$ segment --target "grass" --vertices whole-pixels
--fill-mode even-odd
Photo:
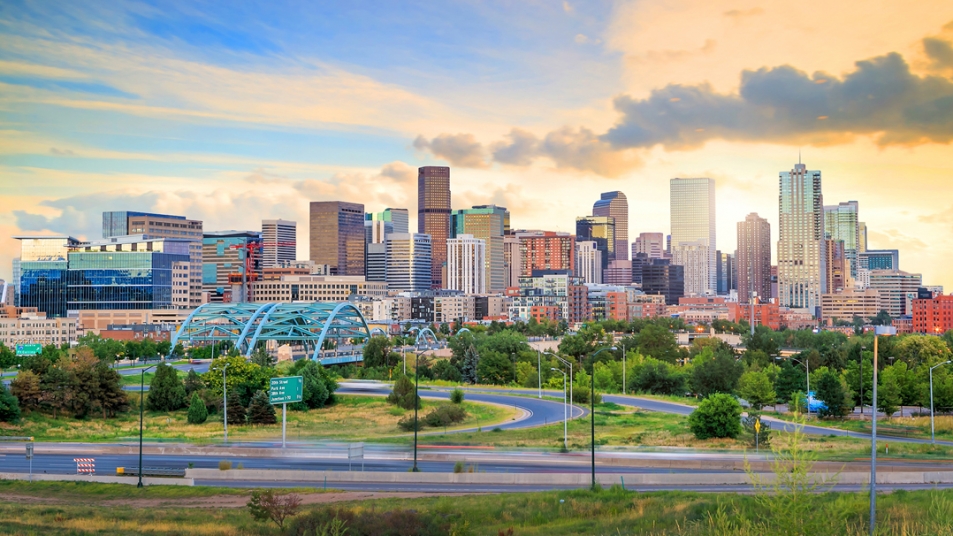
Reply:
[[[357,502],[305,506],[291,524],[346,511],[380,517],[389,512],[403,512],[403,519],[416,518],[443,534],[480,535],[512,534],[516,536],[594,534],[607,535],[752,536],[758,534],[796,534],[785,515],[764,504],[758,497],[741,494],[706,494],[679,492],[637,493],[614,487],[603,491],[578,490],[519,494],[487,494],[407,499],[381,498]],[[200,535],[281,534],[272,524],[254,522],[245,508],[231,508],[153,504],[146,507],[123,501],[123,495],[158,497],[159,487],[137,490],[121,485],[99,485],[94,488],[58,483],[27,489],[2,485],[0,490],[58,500],[44,504],[29,503],[5,494],[0,499],[0,532],[7,534],[196,534]],[[878,534],[882,536],[953,536],[953,490],[899,491],[878,497]],[[798,516],[802,533],[822,536],[867,534],[866,522],[868,503],[866,493],[828,493],[802,497]],[[223,495],[249,492],[207,487],[199,492]],[[380,534],[399,534],[402,528],[395,524]],[[348,536],[363,534],[349,529]],[[188,487],[175,492],[187,493]]]
[[[375,440],[404,434],[396,424],[407,411],[387,404],[383,397],[339,395],[336,405],[305,412],[289,411],[287,421],[287,436],[289,440],[307,439],[330,440]],[[83,420],[62,417],[55,419],[48,415],[36,412],[26,415],[17,426],[0,422],[0,435],[34,436],[39,441],[109,442],[137,436],[139,428],[138,411],[129,411],[113,419],[94,418]],[[218,415],[211,415],[206,423],[199,425],[187,424],[187,409],[174,412],[146,412],[144,418],[144,436],[150,440],[177,440],[199,443],[218,442],[223,435],[223,427]],[[459,427],[488,427],[512,419],[515,413],[512,409],[479,403],[463,402],[469,416]],[[281,438],[281,409],[277,407],[278,423],[274,425],[229,426],[229,435],[231,440],[267,440]],[[451,402],[426,400],[422,402],[421,418],[432,408]],[[138,402],[138,393],[134,397]]]
[[[670,395],[644,394],[644,393],[629,393],[625,396],[632,396],[640,398],[650,399],[681,404],[691,406],[698,406],[701,401],[699,398],[694,397],[690,397]]]
[[[930,439],[930,419],[928,415],[918,417],[893,417],[886,419],[879,417],[877,422],[878,434],[925,439]],[[866,420],[854,419],[812,420],[811,423],[820,426],[869,434],[871,430],[870,416],[865,414]],[[937,440],[953,441],[953,416],[947,415],[935,416],[935,433]],[[765,414],[784,420],[793,420],[793,415],[777,413]]]
[[[139,374],[121,375],[121,384],[124,386],[140,386],[140,380],[147,388],[150,384],[155,375],[154,371],[150,371],[143,374]]]

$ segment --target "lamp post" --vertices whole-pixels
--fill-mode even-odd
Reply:
[[[415,405],[414,436],[414,464],[411,472],[420,472],[417,463],[418,439],[418,427],[419,429],[418,420],[419,398],[418,392],[419,384],[419,358],[421,354],[420,352],[415,352],[415,389],[414,394],[415,396],[414,401]]]
[[[562,373],[564,380],[564,446],[564,450],[568,450],[568,420],[567,397],[566,372],[560,369],[551,368],[552,371],[556,371]]]
[[[875,526],[876,520],[876,457],[877,451],[876,447],[877,399],[878,354],[878,335],[875,329],[874,336],[873,371],[872,388],[872,410],[871,414],[872,418],[871,435],[871,462],[870,495],[869,532],[870,536],[874,536],[876,530]]]
[[[863,408],[864,404],[863,397],[863,385],[864,381],[863,374],[863,354],[866,349],[866,346],[861,346],[860,365],[860,384],[859,388],[860,392],[860,414],[863,415]],[[873,409],[876,411],[876,408]]]
[[[226,361],[223,368],[223,412],[224,434],[224,441],[227,445],[227,393],[226,372],[228,364]]]
[[[139,458],[138,483],[137,485],[138,489],[143,487],[142,481],[143,433],[143,405],[144,383],[144,373],[157,365],[154,365],[141,370],[140,395],[140,425]]]
[[[623,395],[627,394],[626,393],[626,380],[625,376],[626,372],[626,360],[625,345],[623,344],[621,345],[622,351],[623,368],[622,371],[622,387]]]
[[[602,348],[591,355],[591,378],[590,401],[591,433],[591,461],[592,481],[591,486],[594,491],[596,485],[595,470],[595,445],[594,441],[595,435],[594,430],[594,365],[596,356],[600,353],[607,350],[615,351],[617,348],[613,345],[612,347]]]
[[[949,364],[952,362],[948,360],[930,368],[929,371],[930,393],[930,412],[931,416],[930,420],[931,424],[931,443],[935,444],[934,414],[933,382],[933,370],[938,367],[944,365]]]
[[[568,379],[569,383],[569,398],[570,404],[574,401],[573,394],[573,376],[572,372],[573,366],[571,362],[553,353],[549,352],[543,352],[547,355],[551,355],[557,359],[565,365],[569,367],[569,375]]]
[[[541,399],[541,351],[537,348],[538,360],[538,367],[537,365],[538,373],[538,399]]]

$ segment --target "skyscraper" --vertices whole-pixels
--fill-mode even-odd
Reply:
[[[609,261],[616,260],[628,260],[628,206],[626,196],[620,191],[601,193],[601,198],[593,204],[592,216],[612,217],[614,221],[614,250],[610,254]]]
[[[588,283],[601,284],[603,267],[602,260],[602,252],[598,250],[597,243],[593,241],[577,241],[576,246],[575,275],[581,279],[583,283]]]
[[[262,220],[262,268],[270,268],[277,267],[282,262],[292,262],[296,260],[296,222],[279,219]]]
[[[486,292],[502,292],[506,287],[504,241],[504,235],[508,225],[509,213],[506,208],[493,205],[484,205],[466,209],[451,211],[451,237],[457,237],[466,234],[485,241],[486,245],[485,265],[485,284]]]
[[[20,242],[19,271],[19,307],[35,307],[50,318],[67,316],[68,251],[79,244],[76,239],[68,236],[13,236]]]
[[[614,218],[610,216],[585,216],[587,217],[576,217],[576,239],[583,241],[591,241],[596,243],[598,249],[602,255],[602,264],[603,268],[608,267],[609,263],[615,259],[616,249],[616,227]]]
[[[503,239],[504,263],[504,288],[518,287],[522,268],[520,239],[514,235],[505,235]]]
[[[824,207],[825,222],[824,227],[826,238],[843,242],[844,258],[850,265],[850,274],[852,278],[857,278],[858,254],[860,250],[860,222],[858,221],[859,205],[857,201],[850,201]]]
[[[639,234],[632,246],[632,258],[634,259],[636,254],[641,253],[646,254],[648,258],[663,258],[665,251],[665,237],[663,233],[646,233],[644,232]]]
[[[365,249],[364,208],[363,204],[336,201],[310,202],[310,259],[318,264],[326,264],[330,266],[332,275],[344,275],[363,276],[365,268]]]
[[[751,213],[741,222],[737,222],[737,242],[736,263],[738,299],[740,303],[750,303],[752,292],[756,293],[759,301],[763,302],[771,297],[771,235],[769,222],[755,213]]]
[[[466,294],[486,294],[486,241],[467,234],[461,234],[447,240],[447,279],[445,283],[446,289],[462,291]]]
[[[565,233],[546,231],[519,231],[514,234],[520,241],[519,247],[520,273],[521,277],[531,277],[536,270],[556,270],[574,273],[575,261],[575,236]]]
[[[736,255],[722,252],[716,250],[716,259],[718,288],[717,290],[719,295],[728,295],[733,290],[737,290],[737,280]],[[632,272],[635,273],[635,268]]]
[[[808,171],[804,164],[798,162],[791,171],[781,172],[779,176],[779,207],[780,221],[778,251],[778,293],[781,306],[808,309],[816,315],[821,304],[821,296],[827,289],[825,278],[826,254],[824,246],[824,217],[821,172],[817,170]]]
[[[671,226],[671,252],[674,264],[686,265],[684,273],[684,291],[686,295],[700,295],[715,294],[717,289],[717,272],[715,260],[716,242],[715,215],[715,183],[713,179],[705,178],[673,178],[670,182]],[[707,263],[700,262],[700,255],[707,257]],[[691,267],[685,264],[691,260]]]
[[[431,276],[431,288],[438,289],[443,288],[442,269],[447,257],[446,248],[446,241],[450,236],[451,194],[450,185],[450,168],[442,166],[425,166],[418,169],[418,232],[431,236],[432,257]]]
[[[385,240],[386,250],[385,255],[387,289],[410,292],[421,292],[431,289],[431,268],[432,264],[430,236],[425,234],[397,233],[391,233]]]
[[[390,233],[409,233],[409,214],[408,209],[396,208],[388,208],[381,212],[365,214],[365,221],[366,243],[383,243],[386,235]]]

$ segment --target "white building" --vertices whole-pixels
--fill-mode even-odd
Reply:
[[[711,288],[709,277],[710,248],[704,240],[695,242],[683,242],[677,247],[673,248],[673,255],[672,264],[684,266],[684,296],[695,296],[716,295],[716,289]]]
[[[672,178],[670,182],[671,226],[671,245],[673,264],[685,266],[685,294],[712,295],[717,293],[716,235],[715,212],[715,183],[713,179],[705,178]],[[707,260],[705,263],[694,262],[690,265],[683,264],[679,259],[691,259],[695,261],[697,256],[703,254]],[[684,248],[690,250],[679,255],[679,250]]]
[[[261,264],[262,268],[278,267],[281,262],[291,262],[296,260],[296,222],[279,219],[262,220],[262,233]]]
[[[394,233],[387,236],[385,241],[386,247],[385,258],[387,287],[391,290],[401,291],[418,292],[429,290],[431,286],[432,243],[430,235],[417,233]]]
[[[602,253],[597,247],[597,243],[593,241],[580,241],[576,243],[575,275],[583,280],[583,283],[602,284]]]
[[[445,282],[445,289],[462,291],[466,294],[486,294],[486,241],[469,234],[462,234],[447,240],[447,272]]]
[[[781,172],[779,177],[780,197],[780,220],[778,250],[778,293],[780,306],[813,311],[816,316],[820,311],[822,294],[826,292],[826,249],[823,243],[825,236],[821,172],[817,170],[808,170],[804,164],[798,162],[791,171]]]

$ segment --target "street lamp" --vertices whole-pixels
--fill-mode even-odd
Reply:
[[[590,401],[591,433],[591,460],[592,482],[591,486],[594,491],[596,485],[595,472],[595,445],[594,441],[595,435],[594,430],[594,365],[596,356],[600,353],[607,350],[614,351],[618,349],[614,346],[611,347],[602,348],[591,355],[591,378]]]
[[[143,405],[144,383],[144,373],[148,370],[156,366],[157,365],[153,365],[141,370],[140,395],[140,425],[139,458],[138,483],[137,485],[138,489],[143,487],[142,481],[143,433]]]
[[[562,373],[564,378],[564,445],[564,450],[568,450],[568,420],[567,397],[566,372],[560,369],[552,368],[550,370]]]
[[[863,374],[863,354],[866,349],[866,346],[861,346],[860,363],[860,387],[859,385],[860,393],[860,414],[863,415],[863,385],[864,381]],[[872,411],[877,411],[874,407]]]
[[[414,394],[415,396],[414,401],[415,405],[414,436],[414,464],[411,472],[420,472],[417,463],[418,439],[418,427],[419,429],[418,421],[419,397],[418,393],[419,383],[419,357],[428,350],[423,351],[425,352],[415,352],[415,389]]]
[[[569,383],[569,399],[570,403],[574,402],[573,393],[573,366],[571,362],[567,360],[562,358],[556,354],[549,352],[542,352],[546,355],[554,357],[565,365],[569,367],[569,375],[568,379]]]
[[[224,441],[227,445],[227,392],[226,373],[228,362],[226,361],[223,368],[223,412],[224,434]],[[214,345],[213,348],[214,351]]]
[[[952,362],[948,360],[930,368],[929,371],[930,393],[931,431],[931,443],[935,443],[934,415],[933,381],[933,369],[943,365],[949,364]]]

